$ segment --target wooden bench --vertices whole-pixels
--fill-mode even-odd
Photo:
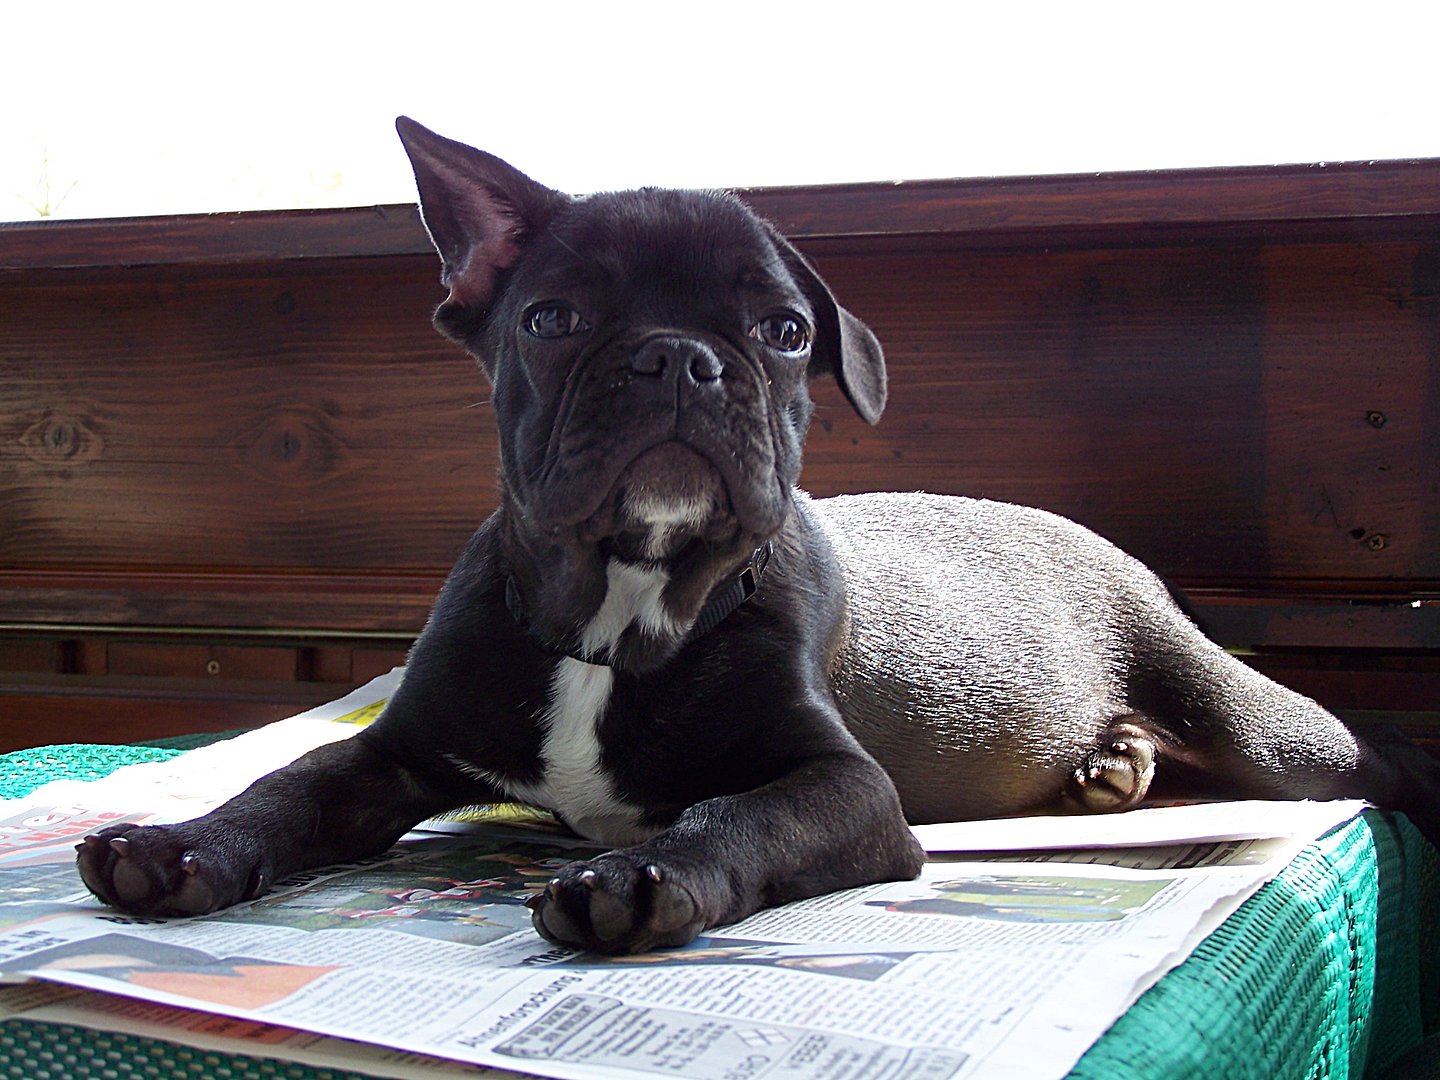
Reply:
[[[975,494],[1043,506],[1081,520],[1141,557],[1187,592],[1203,624],[1259,667],[1333,708],[1380,714],[1440,743],[1440,160],[1302,167],[939,182],[754,191],[747,197],[814,258],[844,303],[873,326],[890,356],[892,403],[878,428],[866,427],[823,385],[803,481],[815,494],[892,488]],[[402,660],[453,557],[494,501],[495,437],[481,371],[429,327],[439,270],[412,205],[360,209],[0,225],[0,749],[67,741],[123,741],[260,724],[327,698]]]

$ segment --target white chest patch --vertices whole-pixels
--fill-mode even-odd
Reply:
[[[609,704],[615,675],[610,668],[565,657],[559,661],[553,677],[547,708],[541,720],[546,732],[541,749],[545,769],[539,783],[527,784],[501,780],[501,785],[515,798],[556,811],[575,832],[608,845],[623,846],[649,838],[658,830],[640,825],[640,810],[617,797],[602,764],[598,725]],[[614,561],[607,567],[608,589],[604,602],[580,636],[584,653],[604,655],[633,622],[643,630],[664,631],[673,627],[660,599],[669,576],[663,570]]]

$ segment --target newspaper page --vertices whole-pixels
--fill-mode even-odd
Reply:
[[[1226,804],[1147,811],[1125,838],[1127,814],[1104,818],[1111,848],[1076,842],[1044,849],[1027,838],[1066,818],[1001,824],[1009,840],[979,825],[935,840],[939,851],[916,881],[880,884],[795,903],[708,933],[686,948],[611,959],[551,946],[533,932],[525,902],[567,861],[596,851],[564,833],[483,821],[414,833],[380,858],[292,879],[261,899],[205,917],[147,920],[107,910],[85,892],[73,870],[73,846],[82,834],[112,820],[177,820],[244,785],[229,773],[278,765],[269,748],[238,752],[220,757],[199,751],[89,784],[50,785],[0,811],[0,972],[10,982],[34,978],[96,993],[50,1000],[19,1000],[35,983],[0,991],[0,1008],[39,1019],[87,1013],[94,1027],[173,1023],[164,1038],[209,1038],[195,1011],[254,1039],[271,1038],[266,1054],[316,1062],[326,1053],[372,1054],[347,1065],[380,1076],[440,1075],[446,1061],[562,1078],[679,1075],[705,1080],[756,1078],[1062,1077],[1115,1018],[1306,843],[1357,813],[1362,803],[1251,805],[1240,818],[1268,835],[1233,836]],[[295,745],[357,730],[355,712],[374,705],[351,697],[320,717],[308,714],[274,737]],[[177,1007],[174,1012],[115,1006],[110,995]]]

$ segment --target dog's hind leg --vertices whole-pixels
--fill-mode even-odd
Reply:
[[[1440,762],[1399,736],[1362,738],[1315,702],[1268,679],[1208,640],[1167,598],[1148,598],[1134,609],[1128,694],[1131,706],[1154,721],[1160,753],[1151,796],[1202,796],[1298,799],[1362,798],[1381,807],[1405,812],[1432,841],[1440,845]]]

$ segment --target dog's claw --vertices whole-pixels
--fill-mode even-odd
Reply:
[[[84,837],[76,847],[78,876],[102,902],[131,913],[150,916],[185,916],[205,913],[262,894],[270,881],[267,869],[260,857],[243,857],[244,836],[232,833],[220,844],[193,823],[161,826],[143,826],[124,822]]]
[[[546,939],[560,945],[610,954],[643,952],[654,948],[679,946],[691,941],[707,921],[692,887],[673,871],[642,857],[627,857],[625,852],[612,852],[589,863],[572,864],[527,902],[536,928]]]

